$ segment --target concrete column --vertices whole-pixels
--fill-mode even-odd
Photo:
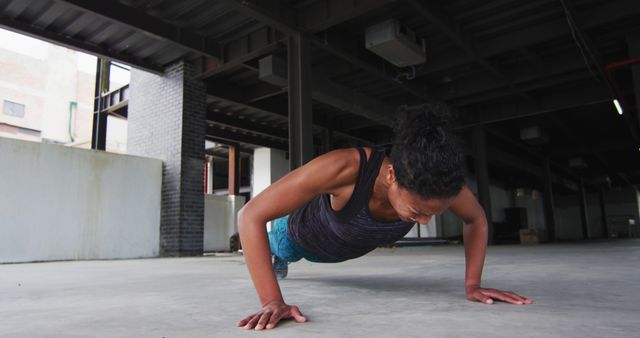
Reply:
[[[333,137],[333,133],[331,129],[326,128],[323,130],[322,139],[322,152],[323,154],[328,152],[332,150]]]
[[[229,157],[228,180],[228,194],[231,196],[239,195],[240,169],[240,157],[239,146],[236,144],[229,146]]]
[[[599,201],[601,212],[602,223],[604,235],[605,238],[608,238],[610,236],[607,221],[607,216],[606,205],[605,201],[604,190],[600,190],[599,193]]]
[[[253,174],[252,191],[251,196],[254,197],[289,172],[289,162],[286,158],[286,154],[284,151],[270,148],[258,148],[254,150],[253,161]],[[270,224],[268,224],[268,228],[270,231]]]
[[[203,253],[204,210],[203,171],[205,124],[205,103],[206,95],[204,83],[193,78],[193,68],[191,64],[182,61],[166,68],[164,75],[160,76],[135,69],[131,70],[131,94],[129,100],[128,131],[128,150],[130,154],[163,159],[163,175],[160,235],[160,254],[164,256],[178,256],[199,255]]]
[[[212,194],[213,192],[214,186],[215,174],[213,166],[214,166],[214,161],[212,156],[208,156],[206,157],[207,167],[206,166],[207,174],[207,185],[205,188],[205,193],[208,194]]]
[[[545,219],[545,223],[548,235],[549,241],[555,241],[555,233],[556,219],[554,206],[554,202],[552,182],[550,164],[550,162],[548,158],[543,161],[543,175],[544,183],[543,196]]]
[[[640,66],[635,65],[630,67],[631,72],[632,74],[634,91],[635,95],[637,113],[636,111],[637,120],[640,126],[640,104],[637,103],[640,102]],[[640,57],[640,32],[637,31],[631,35],[627,37],[628,50],[630,58]]]
[[[475,157],[475,167],[478,185],[478,200],[483,207],[487,218],[488,226],[488,243],[493,245],[494,239],[494,231],[492,219],[492,214],[489,177],[488,168],[488,163],[486,151],[486,137],[484,127],[480,125],[473,127],[473,137]]]
[[[289,37],[288,42],[288,68],[289,122],[289,145],[290,167],[291,170],[301,166],[313,158],[313,141],[312,112],[311,91],[312,93],[311,70],[310,43],[308,38],[301,33],[298,33]]]
[[[584,181],[581,177],[578,183],[579,185],[579,200],[581,217],[582,225],[582,229],[583,239],[590,239],[589,231],[588,210],[586,193],[584,185]]]

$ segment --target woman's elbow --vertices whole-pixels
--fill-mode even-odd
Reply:
[[[245,205],[239,210],[237,220],[238,233],[242,236],[243,233],[251,230],[257,228],[256,225],[260,222],[256,220],[255,213],[252,212],[251,208],[249,208]]]

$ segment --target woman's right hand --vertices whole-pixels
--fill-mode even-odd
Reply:
[[[255,328],[255,330],[270,329],[274,328],[280,320],[285,319],[293,318],[296,322],[301,323],[306,322],[306,318],[301,313],[298,307],[294,305],[288,305],[279,301],[273,301],[263,306],[262,310],[249,316],[237,323],[236,327],[242,327],[243,325],[246,330]]]

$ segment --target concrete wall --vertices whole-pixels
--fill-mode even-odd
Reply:
[[[258,148],[254,150],[253,161],[252,160],[253,168],[252,182],[251,186],[252,188],[251,197],[255,196],[289,172],[289,162],[285,155],[285,152],[280,150],[268,148]],[[268,221],[267,228],[270,232],[271,226],[271,222]]]
[[[0,220],[0,263],[55,260],[98,259],[149,257],[158,256],[159,244],[160,199],[162,164],[159,160],[120,155],[48,144],[44,144],[0,138]]]
[[[512,192],[515,207],[527,208],[527,221],[529,229],[537,229],[544,230],[546,227],[546,223],[544,213],[543,197],[541,192],[529,190],[525,190],[523,195],[519,196],[514,192]]]
[[[219,196],[218,195],[205,195],[205,214],[204,219],[205,223],[204,234],[204,251],[231,251],[230,239],[233,234],[237,232],[237,214],[245,202],[245,196]]]
[[[285,155],[285,152],[280,150],[268,148],[258,148],[254,150],[253,161],[252,191],[251,196],[254,197],[273,183],[285,175],[289,172],[289,162]]]
[[[492,217],[493,221],[498,222],[503,222],[505,219],[505,213],[504,208],[513,207],[514,201],[513,203],[512,192],[504,189],[494,184],[490,184],[490,188]],[[459,218],[449,211],[445,211],[441,216],[437,217],[438,229],[438,237],[454,237],[462,235],[463,223]],[[475,179],[472,178],[467,180],[467,183],[472,192],[477,196],[477,183]]]
[[[633,219],[637,224],[640,219],[638,192],[632,188],[624,188],[608,191],[604,193],[604,199],[606,207],[606,214],[608,219],[609,231],[613,230],[612,224],[614,219]],[[582,220],[581,220],[577,194],[556,197],[557,227],[557,239],[562,240],[577,240],[582,239]],[[602,222],[602,215],[599,201],[599,197],[597,193],[592,193],[587,195],[587,206],[589,225],[589,234],[590,238],[600,238],[606,236]]]

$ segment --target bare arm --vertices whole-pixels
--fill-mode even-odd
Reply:
[[[481,280],[486,252],[488,237],[488,224],[484,210],[468,187],[465,186],[450,206],[451,211],[463,220],[464,226],[463,231],[466,267],[465,274],[465,291],[469,300],[475,300],[490,304],[493,302],[492,298],[515,304],[528,304],[532,302],[525,297],[520,296],[512,292],[503,291],[492,289],[486,289],[481,287]]]
[[[271,258],[266,226],[266,222],[288,214],[304,205],[319,194],[330,194],[339,188],[354,181],[357,174],[358,163],[354,161],[354,149],[345,149],[330,152],[315,159],[290,173],[270,186],[247,203],[241,210],[238,217],[238,228],[245,258],[252,280],[258,294],[263,310],[256,314],[249,316],[239,323],[247,328],[255,327],[260,329],[264,327],[271,328],[282,318],[301,316],[296,308],[292,309],[286,305],[271,265]]]

